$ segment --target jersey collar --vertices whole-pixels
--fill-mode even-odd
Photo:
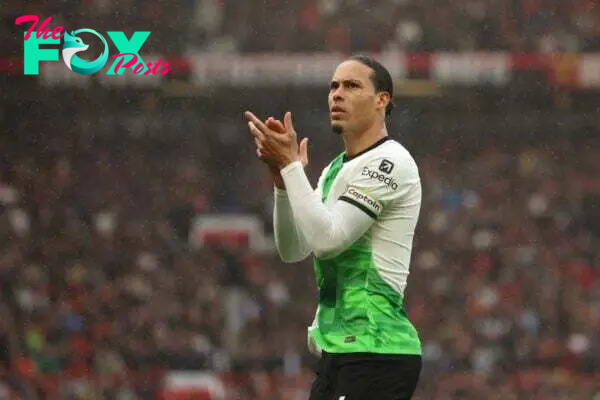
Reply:
[[[389,136],[385,136],[376,142],[365,149],[351,156],[348,156],[348,155],[344,153],[343,158],[343,162],[346,162],[351,160],[359,156],[364,154],[369,151],[377,147],[387,141],[391,139]]]

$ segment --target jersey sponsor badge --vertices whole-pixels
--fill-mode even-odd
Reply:
[[[382,211],[383,207],[382,203],[374,198],[360,191],[354,187],[350,186],[344,193],[340,198],[340,199],[348,202],[356,206],[365,212],[373,218],[377,218]]]
[[[390,161],[386,159],[383,159],[378,168],[381,171],[385,173],[390,174],[392,171],[394,167],[394,164]]]
[[[375,180],[384,183],[388,187],[394,190],[398,190],[398,185],[394,179],[390,176],[387,176],[387,174],[381,173],[373,169],[369,169],[369,167],[365,166],[362,171],[362,176],[366,176],[373,180]],[[390,171],[393,169],[393,164],[389,163],[391,164]],[[378,169],[382,168],[381,164]]]

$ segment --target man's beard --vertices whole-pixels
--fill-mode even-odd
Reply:
[[[343,126],[333,123],[331,126],[333,133],[337,135],[341,135],[343,132]]]

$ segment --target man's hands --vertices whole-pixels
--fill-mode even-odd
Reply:
[[[293,127],[291,113],[287,112],[284,117],[284,123],[269,117],[265,124],[252,113],[248,111],[245,114],[250,130],[255,139],[257,147],[257,155],[270,166],[275,168],[279,171],[291,163],[297,161],[301,161],[304,167],[308,164],[308,157],[307,153],[308,145],[308,139],[304,138],[299,146],[297,140],[297,135]]]
[[[280,174],[280,170],[291,163],[300,160],[304,168],[308,165],[308,138],[304,138],[298,146],[297,139],[297,135],[294,129],[290,112],[287,112],[284,117],[284,123],[271,117],[264,123],[257,118],[253,113],[247,111],[244,116],[247,118],[250,131],[254,138],[257,147],[256,151],[259,158],[267,164],[273,176],[275,185],[280,188],[284,187]]]

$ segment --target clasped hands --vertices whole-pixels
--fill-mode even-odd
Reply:
[[[245,114],[251,134],[253,135],[256,146],[256,152],[259,158],[268,165],[272,172],[278,174],[281,169],[296,161],[300,161],[305,168],[308,163],[308,138],[304,138],[298,145],[296,132],[293,126],[291,112],[286,112],[284,116],[284,123],[271,117],[264,122],[259,119],[250,111],[246,111]]]

